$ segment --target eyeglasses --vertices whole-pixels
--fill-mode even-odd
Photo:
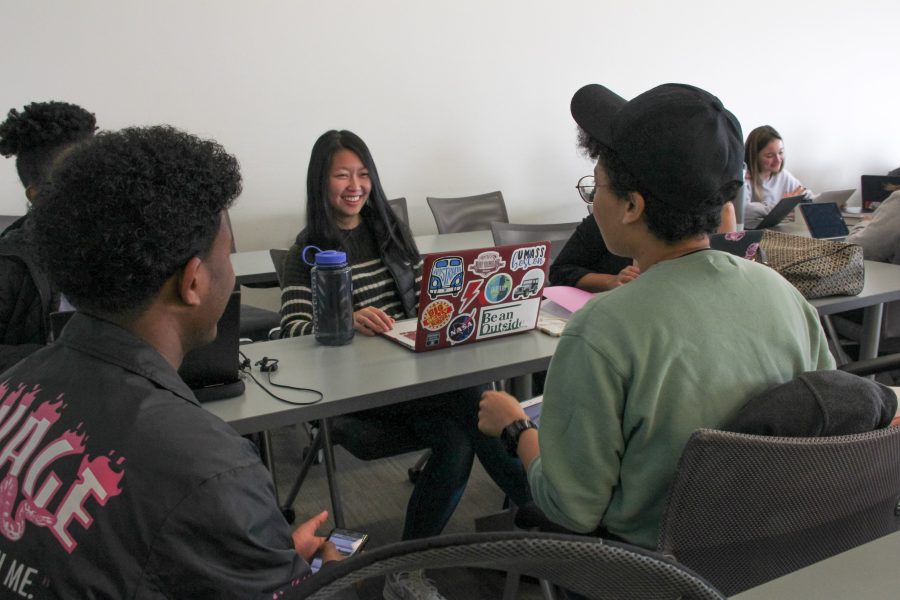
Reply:
[[[596,187],[595,177],[592,175],[586,175],[579,179],[576,187],[582,200],[587,204],[593,204],[593,200]]]
[[[596,187],[610,187],[610,183],[597,185],[594,175],[587,175],[580,178],[576,186],[582,200],[587,204],[592,205]]]

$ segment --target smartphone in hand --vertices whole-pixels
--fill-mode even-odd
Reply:
[[[346,557],[352,556],[364,546],[368,539],[368,535],[363,532],[340,528],[334,528],[328,536],[327,541],[332,542],[340,554]],[[313,559],[310,565],[312,572],[315,573],[322,567],[322,558],[316,555]]]

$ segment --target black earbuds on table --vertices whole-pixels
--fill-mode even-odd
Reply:
[[[270,359],[264,356],[261,360],[255,364],[260,367],[260,372],[272,372],[277,371],[278,365],[278,359]]]

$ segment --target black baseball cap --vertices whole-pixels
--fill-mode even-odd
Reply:
[[[628,101],[603,86],[596,84],[586,85],[577,91],[571,100],[571,112],[578,125],[593,138],[616,154],[628,170],[647,190],[653,197],[671,206],[689,210],[701,203],[714,199],[724,185],[732,181],[743,182],[742,171],[744,156],[743,137],[739,122],[715,96],[694,86],[671,83],[658,86]]]

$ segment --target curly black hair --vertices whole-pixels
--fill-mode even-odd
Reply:
[[[659,239],[670,244],[701,234],[711,234],[717,230],[721,222],[721,213],[724,203],[733,200],[742,182],[729,182],[722,187],[715,198],[697,204],[694,210],[688,211],[682,208],[673,207],[655,198],[639,180],[631,174],[616,153],[579,128],[578,135],[578,145],[586,155],[600,163],[609,180],[611,190],[618,198],[625,199],[629,192],[636,191],[645,198],[645,216],[648,229]]]
[[[165,125],[102,133],[77,145],[55,165],[49,183],[41,186],[28,223],[38,250],[38,257],[51,280],[76,308],[98,315],[135,315],[143,311],[168,278],[193,257],[207,254],[219,230],[222,211],[228,208],[242,191],[238,161],[214,141],[205,140]]]
[[[28,104],[21,113],[14,109],[10,110],[5,121],[0,126],[0,152],[4,157],[17,156],[16,165],[20,179],[26,187],[45,181],[53,161],[60,150],[72,143],[93,135],[97,128],[95,115],[77,105],[63,102],[50,101]]]

